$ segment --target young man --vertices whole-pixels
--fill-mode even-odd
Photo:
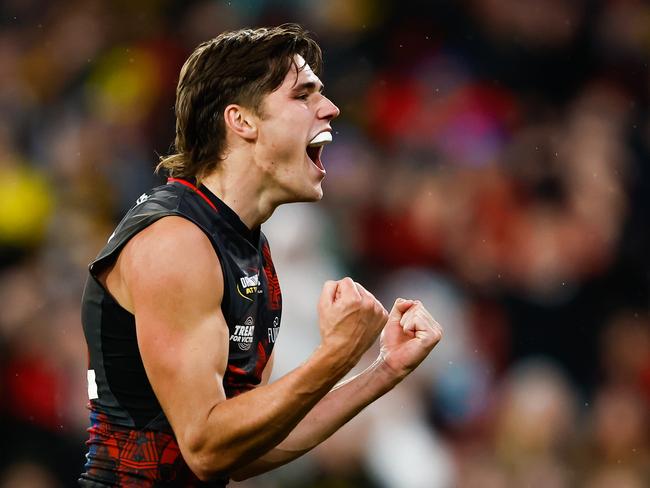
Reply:
[[[169,183],[145,193],[127,214],[91,267],[83,299],[82,319],[90,356],[88,376],[91,417],[88,459],[79,483],[83,486],[225,486],[229,478],[243,479],[284,464],[314,448],[369,404],[394,387],[422,361],[441,338],[441,328],[418,301],[398,299],[389,314],[373,295],[349,278],[325,282],[318,306],[322,342],[305,363],[272,384],[267,384],[272,366],[272,351],[281,318],[281,295],[268,244],[259,227],[281,203],[320,200],[325,169],[321,161],[322,144],[332,139],[330,123],[340,112],[322,93],[320,48],[298,25],[285,25],[275,28],[228,32],[199,46],[182,68],[177,91],[176,154],[159,163],[170,175]],[[353,379],[335,386],[381,333],[381,353],[373,365]]]

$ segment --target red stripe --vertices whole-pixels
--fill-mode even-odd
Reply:
[[[204,199],[212,209],[218,212],[218,210],[212,201],[198,188],[190,182],[186,180],[175,178],[168,178],[167,183],[172,183],[176,182],[181,184],[191,189]]]

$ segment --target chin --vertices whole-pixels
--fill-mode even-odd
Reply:
[[[317,202],[321,200],[323,196],[323,191],[318,191],[320,192],[315,192],[311,194],[299,196],[286,203],[304,203]]]
[[[319,182],[313,189],[313,191],[311,196],[312,197],[305,201],[314,202],[320,201],[323,197],[323,191],[321,182]]]
[[[290,197],[286,199],[283,203],[287,203],[316,202],[320,201],[323,197],[323,192],[321,184],[319,184],[309,189],[305,189],[304,191],[300,192],[296,192]]]
[[[319,183],[318,188],[315,188],[313,193],[310,198],[309,198],[304,201],[311,202],[316,202],[320,201],[323,197],[323,192],[322,188]]]

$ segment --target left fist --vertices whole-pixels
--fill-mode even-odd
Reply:
[[[442,338],[442,328],[433,318],[420,301],[414,300],[408,300],[397,298],[380,337],[380,357],[389,368],[401,379],[406,376],[419,365]]]

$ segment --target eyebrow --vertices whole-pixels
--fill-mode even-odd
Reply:
[[[318,85],[314,82],[306,82],[295,86],[292,88],[292,92],[299,92],[304,90],[311,91],[316,91]],[[324,86],[321,82],[320,86],[317,91],[321,93],[322,93],[324,89]]]

